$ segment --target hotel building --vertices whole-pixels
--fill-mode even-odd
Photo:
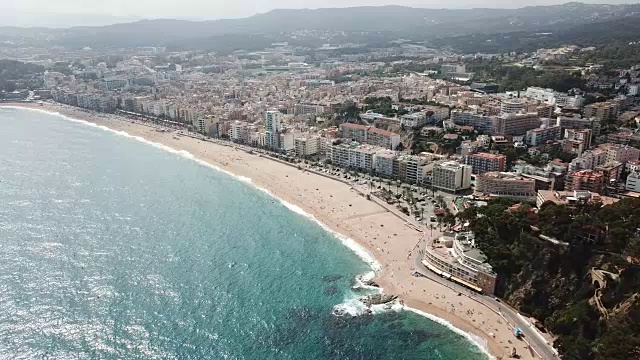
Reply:
[[[530,178],[523,177],[513,173],[491,172],[487,172],[477,176],[475,188],[475,193],[481,196],[496,197],[504,197],[527,201],[532,201],[536,198],[535,180]]]
[[[425,236],[427,242],[423,259],[422,264],[430,270],[443,277],[476,291],[490,295],[494,295],[496,282],[496,274],[488,263],[485,255],[477,248],[473,233],[468,232],[466,233],[458,233],[454,235],[444,235],[435,239],[430,239]]]

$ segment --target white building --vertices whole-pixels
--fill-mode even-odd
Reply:
[[[521,112],[527,108],[527,104],[525,100],[521,99],[503,99],[500,104],[500,114],[513,114]]]
[[[627,191],[640,192],[640,173],[636,172],[633,172],[628,175],[626,182],[626,187]]]
[[[328,157],[334,165],[346,168],[353,168],[368,171],[374,169],[374,157],[375,153],[383,149],[368,145],[361,145],[356,142],[348,143],[332,144],[329,149]]]
[[[454,161],[450,161],[448,162],[438,163],[433,166],[432,177],[432,186],[446,191],[455,192],[461,190],[471,188],[471,181],[472,167],[469,165],[464,165]]]
[[[279,135],[282,130],[282,123],[281,125],[282,118],[282,114],[278,111],[274,110],[266,111],[265,119],[266,129],[265,133],[267,146],[273,149],[280,149],[279,143],[280,137]]]
[[[374,167],[377,175],[387,177],[391,177],[393,174],[393,164],[396,156],[393,152],[387,151],[383,151],[375,154],[374,157]]]
[[[237,121],[231,122],[230,129],[230,139],[235,142],[244,143],[249,140],[248,135],[248,122]]]
[[[295,138],[293,133],[283,133],[279,134],[279,146],[280,150],[282,150],[286,152],[291,151],[295,149]]]
[[[427,119],[425,113],[421,112],[414,112],[416,113],[406,114],[401,116],[400,120],[400,124],[406,128],[416,128],[425,124]]]
[[[306,157],[314,155],[319,153],[321,149],[320,137],[316,136],[308,136],[306,137],[301,137],[295,138],[294,143],[296,154],[296,156],[301,157]]]

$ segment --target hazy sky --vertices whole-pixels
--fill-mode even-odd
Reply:
[[[505,0],[454,0],[448,1],[426,0],[422,2],[417,0],[240,0],[98,0],[0,0],[0,12],[5,12],[5,16],[11,14],[40,13],[55,14],[96,14],[150,18],[164,17],[169,18],[194,18],[209,19],[239,17],[244,17],[278,8],[310,8],[331,7],[398,5],[440,8],[499,7],[506,8],[520,7],[530,5],[546,5],[562,3],[570,1],[546,0],[527,0],[523,1]],[[585,0],[582,2],[599,3],[616,3],[635,2],[632,0]]]

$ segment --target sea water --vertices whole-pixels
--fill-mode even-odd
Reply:
[[[334,316],[335,307],[349,308],[356,298],[372,290],[354,288],[357,275],[370,272],[376,262],[347,248],[351,241],[333,234],[289,204],[283,203],[245,181],[193,161],[188,154],[163,150],[130,137],[72,121],[61,116],[22,109],[0,108],[0,358],[49,359],[458,359],[487,359],[487,355],[477,345],[445,326],[412,312],[399,309],[355,316]]]

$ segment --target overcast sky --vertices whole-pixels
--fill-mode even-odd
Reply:
[[[239,0],[98,0],[0,0],[0,11],[5,13],[0,19],[4,18],[10,14],[23,16],[27,13],[66,14],[93,14],[148,18],[186,18],[209,19],[243,17],[279,8],[309,8],[332,7],[398,5],[443,8],[498,7],[505,8],[520,7],[530,5],[546,5],[563,3],[569,1],[545,0],[526,0],[522,1],[506,0],[452,0],[448,1],[426,0],[422,2],[417,0]],[[599,3],[624,3],[635,2],[632,0],[585,0],[582,2]]]

